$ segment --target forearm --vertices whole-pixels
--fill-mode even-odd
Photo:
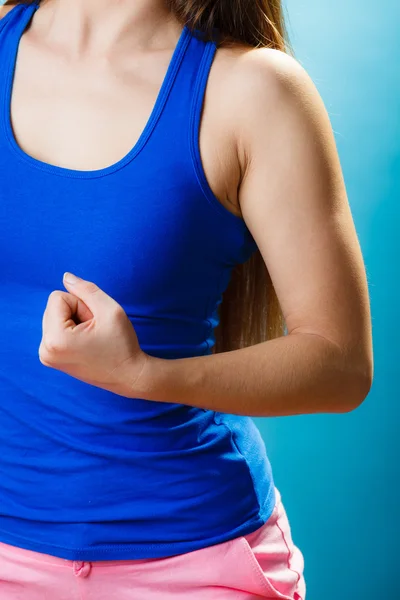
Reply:
[[[128,390],[127,396],[163,402],[179,403],[220,412],[252,416],[282,416],[329,412],[346,412],[358,406],[369,392],[367,377],[349,357],[345,357],[338,347],[318,335],[303,333],[296,333],[238,350],[211,355],[171,360],[149,357],[140,377]]]

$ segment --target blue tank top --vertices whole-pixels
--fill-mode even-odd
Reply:
[[[219,323],[218,308],[234,266],[247,260],[257,247],[243,220],[226,209],[211,192],[200,160],[198,135],[203,96],[217,44],[184,27],[176,46],[152,112],[138,141],[125,157],[108,167],[84,172],[52,165],[29,156],[17,144],[10,122],[10,101],[19,41],[39,5],[25,4],[15,6],[0,22],[0,338],[0,542],[72,560],[140,559],[173,556],[216,544],[256,531],[269,518],[275,503],[275,488],[264,442],[252,418],[197,408],[187,405],[127,398],[85,383],[40,363],[38,351],[42,333],[42,318],[50,291],[64,289],[61,276],[67,270],[95,283],[122,305],[135,329],[142,349],[148,354],[169,360],[210,354],[215,341],[214,329]]]

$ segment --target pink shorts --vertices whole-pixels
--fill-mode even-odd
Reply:
[[[254,532],[219,544],[171,557],[153,559],[85,562],[68,560],[0,543],[0,600],[252,600],[260,599],[305,600],[306,587],[303,574],[304,562],[302,553],[293,543],[288,519],[278,490],[276,488],[277,502],[272,515],[264,525]]]

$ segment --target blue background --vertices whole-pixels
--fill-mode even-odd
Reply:
[[[388,0],[379,4],[370,0],[337,0],[333,3],[319,0],[287,0],[286,5],[290,38],[296,57],[311,76],[323,99],[331,120],[343,169],[349,199],[366,266],[370,292],[373,326],[375,372],[372,390],[362,405],[352,413],[254,419],[264,438],[271,461],[275,478],[291,524],[293,539],[304,553],[307,600],[382,600],[400,598],[398,578],[399,519],[400,497],[398,483],[400,389],[398,372],[399,352],[399,336],[396,327],[400,293],[399,278],[400,246],[399,242],[400,166],[400,3]]]

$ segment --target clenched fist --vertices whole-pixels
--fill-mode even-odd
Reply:
[[[42,322],[42,338],[39,349],[39,358],[43,365],[62,371],[80,380],[123,396],[127,390],[134,391],[134,386],[142,372],[147,361],[150,357],[140,349],[136,333],[123,308],[112,298],[93,283],[76,277],[68,273],[64,273],[64,284],[68,292],[54,290],[49,296]]]

